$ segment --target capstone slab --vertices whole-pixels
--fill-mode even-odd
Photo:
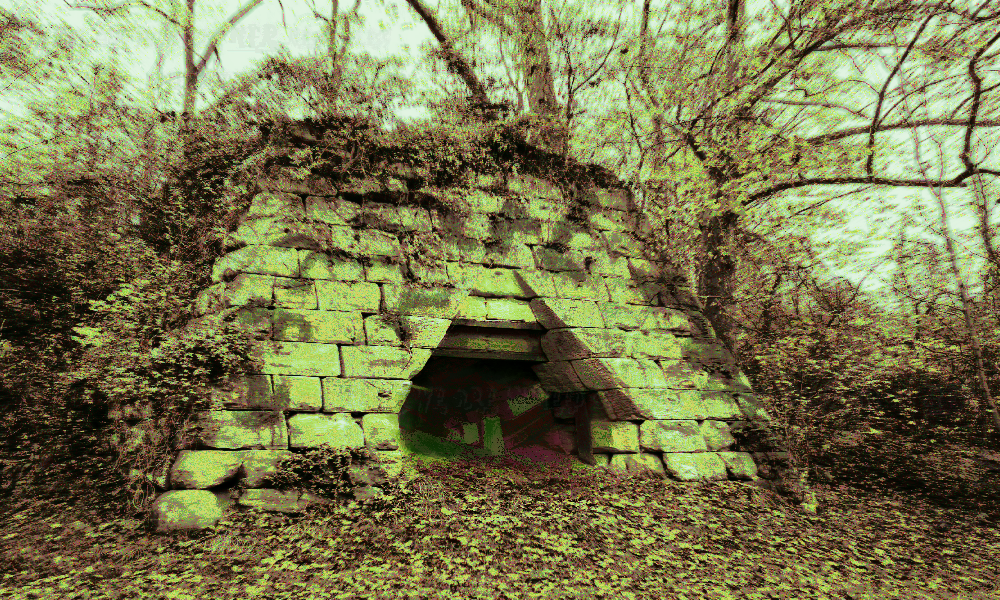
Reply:
[[[344,364],[344,377],[353,378],[410,379],[425,365],[431,354],[430,349],[418,348],[406,349],[386,346],[356,346],[346,347],[341,348]]]
[[[412,382],[408,380],[352,379],[329,377],[323,378],[324,412],[331,412],[399,413],[410,391]]]

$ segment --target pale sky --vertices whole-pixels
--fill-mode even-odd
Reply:
[[[283,0],[284,12],[276,0],[266,0],[236,25],[218,48],[221,58],[218,74],[224,80],[251,69],[255,62],[284,46],[295,56],[314,54],[321,43],[321,23],[313,17],[305,0]],[[418,75],[424,71],[417,60],[419,44],[432,39],[423,23],[415,20],[402,0],[388,0],[382,3],[372,0],[364,0],[361,12],[365,17],[365,24],[352,26],[354,48],[380,56],[395,54],[409,55],[410,74]],[[878,221],[871,209],[856,204],[849,207],[852,218],[846,230],[818,231],[812,234],[814,240],[832,236],[855,239],[863,249],[840,274],[855,282],[860,280],[865,271],[858,266],[876,261],[890,248],[896,218]],[[154,68],[156,55],[150,39],[117,37],[114,30],[98,36],[97,46],[109,53],[115,53],[134,76],[131,84],[140,95],[148,73]],[[27,10],[20,2],[17,9],[35,13],[43,23],[65,22],[81,30],[87,30],[85,19],[95,17],[85,11],[68,9],[64,0],[43,0]],[[219,0],[213,3],[199,2],[196,8],[196,22],[202,32],[196,47],[202,49],[210,33],[242,5],[237,0]],[[181,46],[178,36],[169,41],[165,71],[174,73],[178,99],[181,85]],[[961,218],[963,192],[948,191],[949,205],[956,215],[951,224],[953,231],[967,231],[976,223],[967,215]],[[888,203],[905,206],[909,197],[917,193],[928,199],[933,197],[926,191],[907,190],[885,191],[873,190],[880,198],[872,200],[873,205]],[[891,274],[887,264],[865,281],[865,288],[877,290]],[[147,28],[156,22],[141,9],[137,8],[132,11],[133,19]],[[883,65],[872,64],[870,74],[880,82],[887,72]],[[330,10],[329,1],[321,0],[317,6],[322,13]],[[995,152],[988,164],[994,168],[1000,168],[1000,161]],[[913,132],[903,132],[895,137],[904,143]],[[354,2],[341,0],[341,11],[347,10]],[[13,10],[11,0],[0,0],[0,5]],[[18,109],[8,101],[3,106],[16,114]],[[931,158],[930,145],[923,156],[924,160]],[[755,3],[751,0],[748,14],[753,15]],[[900,156],[899,161],[913,160]],[[990,75],[995,83],[996,72]]]

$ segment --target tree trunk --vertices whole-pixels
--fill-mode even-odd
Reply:
[[[521,55],[521,68],[527,90],[528,108],[530,113],[542,118],[546,124],[542,143],[558,154],[566,154],[568,137],[564,120],[556,98],[551,62],[547,44],[548,38],[544,23],[541,0],[517,0],[517,42],[518,48]]]
[[[977,383],[977,390],[984,405],[990,409],[995,431],[1000,433],[1000,412],[992,395],[986,373],[978,332],[972,314],[972,303],[958,264],[957,253],[951,236],[946,206],[943,199],[943,195],[939,190],[935,190],[934,194],[939,207],[942,233],[944,237],[946,251],[948,252],[952,273],[955,279],[959,294],[968,343],[973,353]]]
[[[738,216],[732,212],[727,212],[722,215],[711,217],[707,223],[701,227],[701,238],[703,247],[708,256],[702,267],[698,285],[698,295],[704,299],[703,313],[711,325],[717,337],[734,356],[736,355],[735,334],[735,322],[729,315],[728,309],[733,303],[734,276],[736,268],[735,259],[723,248],[732,239],[737,230]]]

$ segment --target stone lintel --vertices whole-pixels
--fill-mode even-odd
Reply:
[[[606,327],[596,302],[592,301],[550,298],[536,298],[530,301],[530,306],[538,322],[546,329],[554,329],[574,327]]]
[[[399,413],[409,393],[412,383],[408,380],[394,380],[328,377],[323,379],[324,411],[331,412]]]
[[[410,379],[423,368],[431,354],[431,350],[422,348],[413,348],[408,351],[401,348],[382,346],[352,346],[341,348],[344,364],[344,376],[350,378]]]
[[[606,390],[618,388],[645,388],[668,387],[661,368],[656,362],[648,359],[616,358],[589,358],[571,362],[581,380],[589,389],[598,390]]]

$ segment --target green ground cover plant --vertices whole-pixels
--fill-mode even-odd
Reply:
[[[0,543],[0,598],[297,598],[599,598],[774,599],[831,598],[984,599],[997,597],[1000,570],[994,558],[1000,549],[996,512],[948,511],[903,495],[874,495],[850,488],[818,486],[820,512],[808,516],[778,495],[739,481],[692,485],[563,468],[525,466],[498,458],[422,465],[420,476],[377,500],[316,506],[299,515],[236,512],[205,532],[153,536],[138,519],[107,519],[83,509],[50,502],[22,502],[4,511]]]

